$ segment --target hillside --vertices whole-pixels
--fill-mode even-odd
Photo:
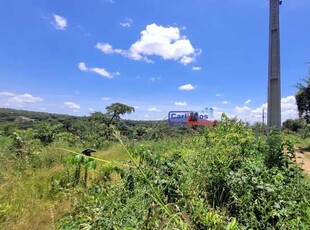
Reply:
[[[7,108],[0,108],[0,122],[10,121],[14,121],[20,117],[23,117],[39,121],[60,121],[69,118],[73,118],[77,120],[78,116],[67,115],[63,114],[57,114],[41,112],[22,110],[13,109]]]

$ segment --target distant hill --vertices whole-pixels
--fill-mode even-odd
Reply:
[[[56,121],[61,122],[68,119],[73,120],[83,120],[88,117],[86,116],[78,116],[62,114],[58,114],[42,112],[33,111],[21,110],[5,108],[0,108],[0,122],[4,122],[8,121],[12,122],[17,121],[47,121],[51,122]],[[155,121],[149,120],[150,121],[140,120],[142,121],[134,120],[122,120],[127,123],[149,124],[155,124],[159,122],[163,122],[164,121],[153,120]]]
[[[78,116],[67,115],[61,114],[57,114],[40,112],[21,110],[12,109],[6,108],[0,108],[0,122],[13,121],[20,120],[31,121],[35,120],[42,121],[61,121],[65,119],[72,118],[78,118]]]
[[[38,122],[46,122],[52,125],[62,123],[62,131],[74,133],[80,137],[84,135],[84,137],[93,133],[100,133],[104,128],[100,124],[104,123],[105,125],[110,120],[110,116],[104,113],[96,112],[88,116],[78,116],[31,111],[4,108],[0,108],[0,129],[7,130],[24,130],[30,128],[37,128]],[[170,126],[166,120],[151,120],[147,121],[143,120],[134,120],[114,119],[112,122],[121,133],[121,134],[130,138],[134,136],[137,138],[147,137],[156,139],[160,138],[176,136],[181,136],[185,134],[193,134],[202,133],[205,127],[201,126],[186,126],[182,125],[174,126]],[[100,138],[100,134],[96,139]],[[42,130],[43,133],[46,130]],[[93,130],[90,133],[89,130]]]

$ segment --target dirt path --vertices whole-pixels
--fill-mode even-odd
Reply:
[[[299,148],[299,149],[296,150],[296,160],[298,164],[301,164],[301,167],[304,171],[306,173],[309,175],[310,175],[310,152],[306,151],[303,150]]]

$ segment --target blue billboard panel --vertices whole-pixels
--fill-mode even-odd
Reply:
[[[170,111],[168,114],[168,119],[169,125],[199,125],[210,126],[214,126],[216,123],[213,116],[213,109],[211,108],[205,108],[205,110],[200,113],[192,111]]]

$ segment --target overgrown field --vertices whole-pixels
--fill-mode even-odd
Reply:
[[[90,158],[79,154],[87,145],[69,133],[60,133],[53,137],[51,142],[45,143],[43,137],[26,129],[13,132],[4,129],[1,134],[0,173],[0,229],[310,229],[310,189],[309,178],[305,176],[294,161],[294,143],[297,139],[279,132],[273,132],[267,137],[256,134],[242,123],[223,116],[216,127],[205,129],[203,133],[197,131],[169,138],[165,137],[147,138],[139,140],[126,137],[115,128],[109,131],[110,139],[96,148],[97,152]]]

